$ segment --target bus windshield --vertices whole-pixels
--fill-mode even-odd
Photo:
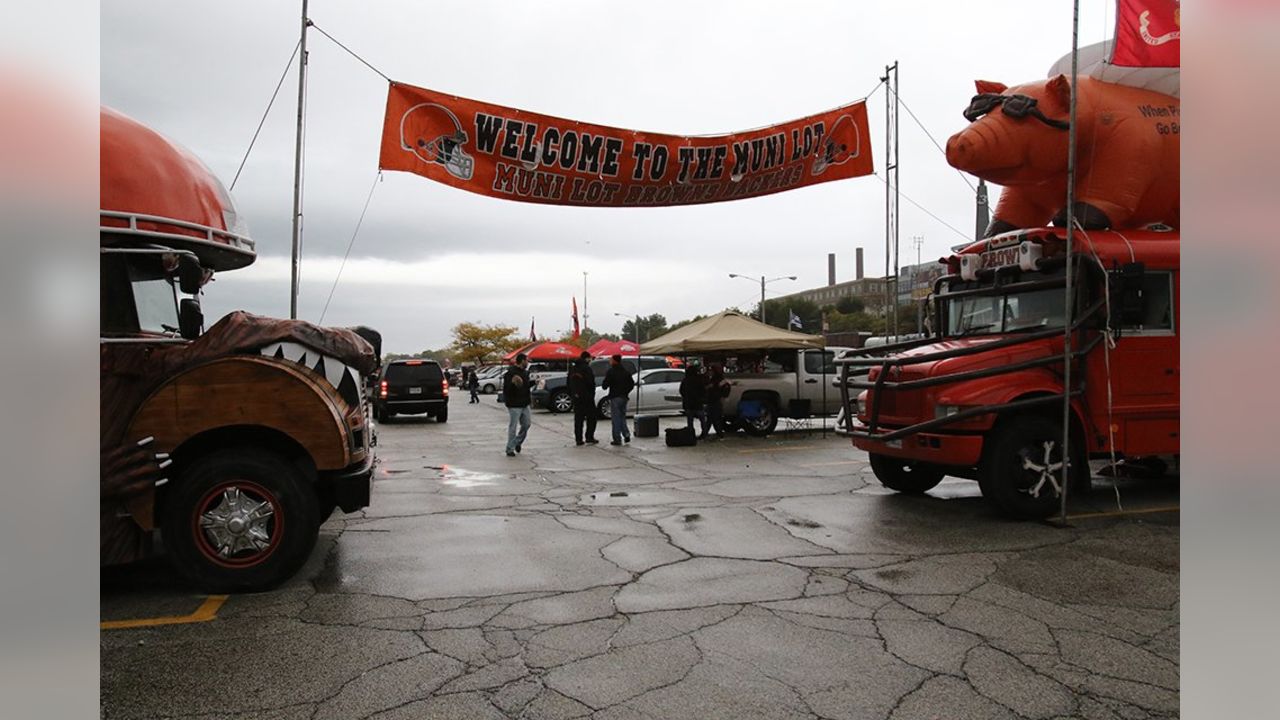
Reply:
[[[971,296],[950,301],[947,306],[947,336],[954,337],[995,334],[1062,327],[1065,319],[1064,302],[1065,296],[1063,288],[1048,288],[1017,293],[983,296]]]

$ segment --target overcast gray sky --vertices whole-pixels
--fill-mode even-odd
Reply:
[[[940,144],[966,124],[961,114],[979,77],[1014,84],[1044,77],[1049,67],[1071,48],[1071,2],[790,2],[670,1],[416,2],[311,0],[309,14],[314,23],[395,80],[477,99],[597,124],[676,134],[722,134],[790,120],[859,99],[875,88],[887,64],[899,60],[901,99]],[[691,207],[598,209],[541,206],[482,197],[405,173],[387,172],[377,186],[324,324],[377,326],[387,351],[406,352],[448,345],[451,327],[461,321],[512,324],[527,334],[532,316],[541,335],[570,328],[570,297],[583,304],[583,272],[588,272],[588,323],[599,331],[618,332],[625,314],[663,313],[671,322],[758,301],[759,286],[727,274],[799,276],[769,285],[770,296],[826,284],[826,253],[837,253],[837,280],[853,279],[855,247],[865,247],[869,275],[880,275],[884,266],[884,184],[873,175],[753,199]],[[188,146],[229,185],[298,37],[301,1],[114,0],[101,6],[101,100]],[[303,253],[300,317],[317,322],[375,177],[387,82],[313,29],[310,35]],[[213,319],[234,308],[286,318],[289,304],[289,253],[296,86],[292,69],[233,193],[258,247],[258,262],[248,269],[220,274],[205,293],[206,314]],[[923,258],[937,258],[973,231],[973,193],[904,109],[900,115],[901,263],[915,262],[914,236],[924,236]],[[1080,44],[1087,45],[1112,36],[1114,0],[1082,0]],[[877,174],[884,173],[884,88],[868,104]],[[909,197],[955,229],[914,207]]]

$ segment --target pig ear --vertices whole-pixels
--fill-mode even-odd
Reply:
[[[1069,80],[1065,75],[1060,74],[1046,81],[1046,92],[1048,96],[1054,98],[1060,102],[1063,107],[1069,106],[1071,89]]]
[[[1001,83],[991,81],[977,80],[975,84],[978,94],[999,94],[1007,90],[1007,86]]]

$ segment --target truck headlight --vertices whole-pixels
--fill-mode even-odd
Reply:
[[[935,418],[940,419],[953,416],[957,414],[963,410],[962,406],[952,405],[938,404],[935,409]]]

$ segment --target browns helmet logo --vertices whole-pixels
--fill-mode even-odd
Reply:
[[[860,132],[858,126],[849,115],[841,115],[832,127],[831,131],[822,138],[817,149],[817,156],[812,165],[811,172],[813,176],[822,175],[830,166],[842,164],[860,155]]]
[[[462,180],[471,180],[474,170],[474,159],[461,148],[469,140],[458,119],[448,108],[436,103],[423,103],[410,108],[402,116],[400,126],[401,148],[413,153],[424,162],[442,164],[451,175]]]

